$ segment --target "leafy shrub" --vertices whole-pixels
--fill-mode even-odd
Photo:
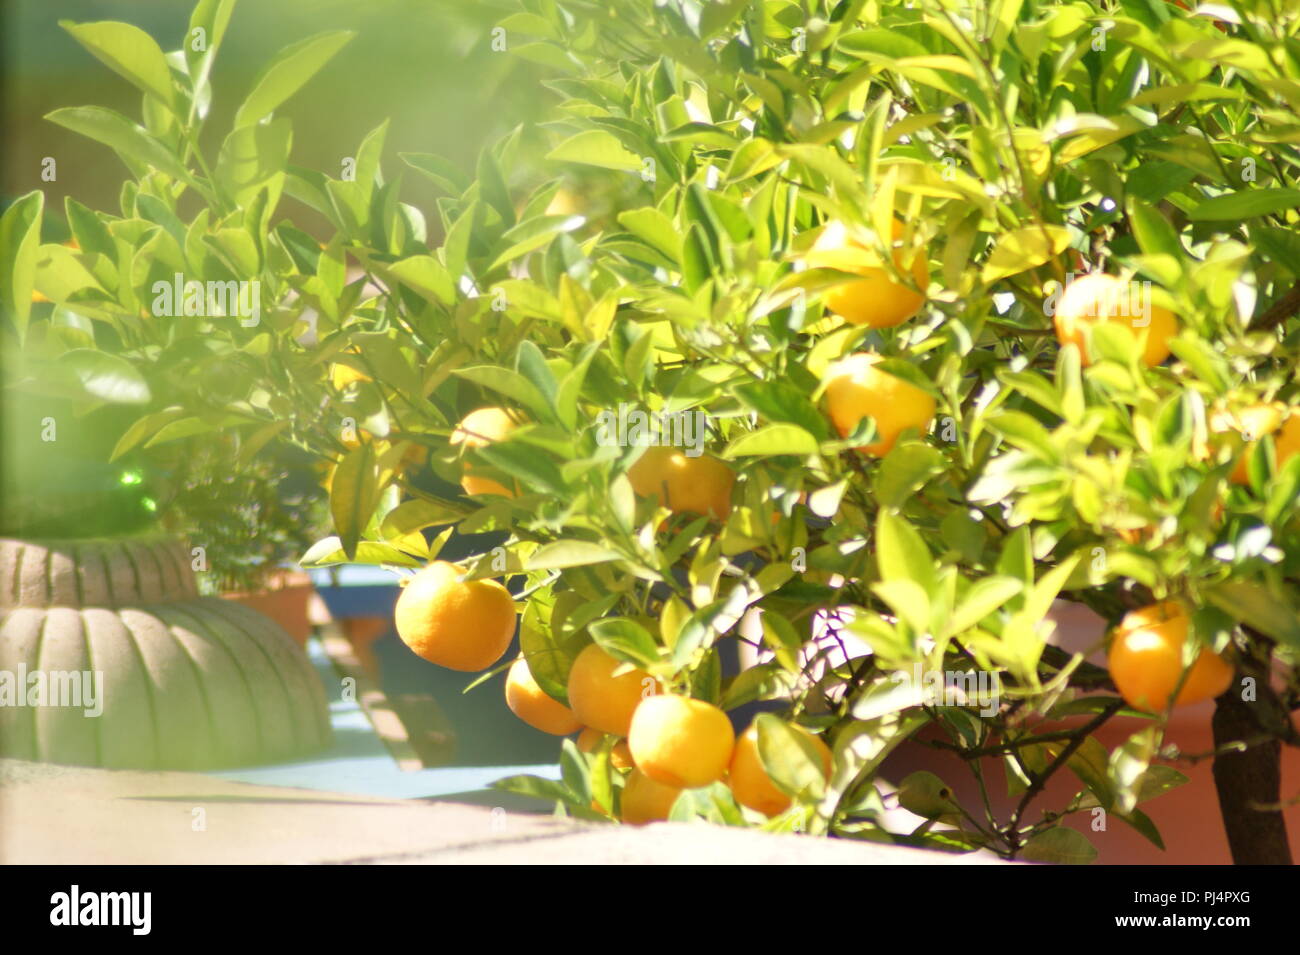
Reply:
[[[132,28],[104,23],[72,28],[81,42],[144,93],[143,125],[89,106],[48,117],[113,148],[132,171],[117,214],[66,207],[77,250],[40,242],[41,194],[19,198],[4,216],[8,335],[50,347],[98,387],[150,375],[169,404],[141,416],[118,449],[175,436],[237,435],[240,463],[271,442],[288,442],[326,460],[335,537],[314,546],[305,561],[419,566],[437,555],[437,526],[510,535],[468,568],[470,576],[524,575],[523,647],[540,687],[564,702],[567,666],[587,642],[723,709],[768,699],[833,745],[835,771],[822,783],[807,751],[770,730],[763,764],[795,803],[763,826],[1078,861],[1093,851],[1061,818],[1100,807],[1160,842],[1138,803],[1183,781],[1161,758],[1163,713],[1110,754],[1091,734],[1123,708],[1106,672],[1049,644],[1053,600],[1083,603],[1114,624],[1130,610],[1174,597],[1191,609],[1192,648],[1225,650],[1256,696],[1245,697],[1255,743],[1298,742],[1289,714],[1300,701],[1297,502],[1300,462],[1276,431],[1246,445],[1227,420],[1254,404],[1298,405],[1300,16],[1272,0],[1231,0],[1196,14],[1162,1],[848,0],[529,0],[504,5],[493,48],[543,65],[553,100],[545,114],[484,151],[472,173],[433,155],[402,154],[403,174],[426,177],[444,193],[434,209],[415,209],[381,170],[386,124],[364,139],[343,179],[290,164],[291,129],[274,111],[348,40],[336,34],[308,38],[278,56],[252,88],[215,157],[198,150],[214,56],[233,2],[200,2],[185,49],[167,56]],[[620,411],[704,413],[706,450],[735,472],[726,515],[677,512],[627,478],[643,448],[601,440]],[[964,757],[986,787],[982,754],[1001,762],[1020,807],[1007,818],[974,804],[939,813],[912,835],[887,833],[879,765],[894,747],[923,732]],[[825,378],[836,359],[862,351],[936,405],[932,430],[908,428],[879,456],[852,450],[881,439],[882,406],[845,435],[827,419]],[[918,315],[888,328],[846,323],[825,305],[856,276],[809,253],[832,221],[858,238],[889,284],[926,295]],[[1063,284],[1087,271],[1118,275],[1149,318],[1162,308],[1177,319],[1165,361],[1143,359],[1156,334],[1103,322],[1076,344],[1054,324]],[[557,799],[577,816],[612,807],[620,780],[605,749],[587,755],[565,744],[563,783],[517,779],[506,785]],[[151,312],[155,286],[179,275],[196,282],[258,281],[256,307],[168,317]],[[941,705],[897,676],[914,672],[997,676],[998,699]],[[507,407],[527,423],[483,448],[449,442],[465,413],[489,405]],[[678,799],[673,817],[751,823],[720,783]],[[416,476],[424,454],[445,483],[472,469],[519,493],[466,499]],[[1036,817],[1028,809],[1058,771],[1079,776],[1078,796]],[[286,218],[292,200],[324,216],[333,230],[319,241]],[[720,651],[729,641],[755,645],[746,670],[724,678]],[[926,281],[914,290],[905,262],[919,255]],[[54,304],[31,308],[33,288]]]

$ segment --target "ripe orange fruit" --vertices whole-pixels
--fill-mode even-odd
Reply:
[[[678,448],[655,446],[648,448],[628,471],[628,477],[636,494],[655,499],[674,513],[688,512],[724,520],[731,510],[731,496],[736,474],[722,461],[706,456],[689,457]]]
[[[445,561],[435,561],[418,572],[404,587],[395,607],[395,625],[400,638],[422,659],[458,671],[478,671],[490,667],[504,655],[513,637],[516,621],[515,602],[506,588],[495,580],[459,581],[459,568]]]
[[[348,428],[343,431],[340,440],[344,447],[349,450],[354,450],[364,443],[373,441],[374,436],[367,429]]]
[[[771,817],[779,814],[790,807],[793,799],[778,787],[764,768],[758,750],[758,728],[756,723],[752,723],[737,739],[729,768],[728,782],[733,795],[740,804]],[[823,762],[825,777],[829,781],[832,765],[832,753],[821,739],[797,724],[791,724],[793,729],[809,740],[817,750]]]
[[[832,221],[826,226],[803,259],[810,268],[831,268],[856,274],[862,277],[833,287],[823,293],[822,301],[829,310],[852,324],[880,328],[896,326],[916,315],[925,303],[929,278],[925,253],[917,252],[910,264],[910,272],[919,291],[897,282],[883,264],[877,249],[854,238],[842,221]],[[892,253],[894,267],[902,274],[909,274],[905,250],[896,247]],[[892,238],[896,243],[905,231],[902,223],[895,221]]]
[[[842,437],[850,434],[864,417],[870,417],[876,424],[878,440],[857,450],[869,455],[880,456],[887,454],[903,431],[913,427],[923,434],[936,413],[936,403],[929,394],[908,382],[875,368],[881,357],[873,353],[864,352],[847,356],[832,364],[826,371],[826,400],[831,419]]]
[[[1300,453],[1300,414],[1293,413],[1288,416],[1275,436],[1274,441],[1277,458],[1277,466],[1280,468],[1293,457]]]
[[[1130,706],[1150,712],[1159,712],[1166,708],[1183,672],[1182,652],[1189,633],[1189,622],[1184,607],[1175,601],[1166,601],[1135,610],[1127,614],[1113,633],[1108,658],[1110,674],[1121,695]],[[1233,666],[1205,647],[1197,657],[1173,705],[1185,705],[1216,697],[1226,691],[1232,682],[1234,674]]]
[[[569,735],[580,728],[581,724],[568,707],[546,694],[534,679],[524,657],[520,656],[511,667],[508,673],[505,690],[507,705],[513,713],[526,723],[543,732],[559,736]]]
[[[399,465],[399,471],[404,471],[412,467],[419,468],[423,466],[428,456],[428,449],[419,443],[411,442],[409,446],[403,455]]]
[[[681,788],[697,788],[721,779],[726,771],[734,750],[735,736],[729,719],[721,709],[707,702],[678,695],[658,695],[646,699],[636,708],[628,735],[629,747],[636,767],[657,782]]]
[[[639,669],[632,669],[617,676],[613,672],[624,664],[593,643],[582,650],[574,661],[568,677],[567,690],[570,706],[579,720],[587,726],[603,732],[622,737],[627,736],[634,712],[646,694],[656,692],[657,684],[649,674]]]
[[[642,825],[652,822],[666,820],[676,800],[681,793],[681,789],[660,783],[634,768],[628,777],[621,796],[621,816],[624,823],[632,825]]]
[[[1147,366],[1155,367],[1171,354],[1167,342],[1178,333],[1178,321],[1169,310],[1145,301],[1136,284],[1107,274],[1093,273],[1077,279],[1066,286],[1056,305],[1054,321],[1058,339],[1062,345],[1073,343],[1079,348],[1083,365],[1089,365],[1088,338],[1092,327],[1103,321],[1127,329],[1137,338],[1145,337],[1142,359]]]
[[[1284,405],[1259,403],[1234,412],[1223,410],[1213,413],[1209,422],[1211,431],[1220,434],[1236,432],[1242,436],[1244,443],[1230,478],[1232,482],[1241,485],[1249,485],[1248,461],[1256,443],[1265,436],[1273,435],[1277,468],[1281,468],[1300,451],[1300,415],[1293,415]]]
[[[504,439],[523,422],[521,418],[499,407],[484,407],[471,412],[459,423],[450,440],[451,445],[460,445],[467,449],[482,448]],[[466,463],[461,482],[462,487],[468,495],[491,494],[514,498],[518,490],[507,488],[498,481],[480,473],[476,474],[472,465]]]
[[[610,753],[610,762],[613,767],[620,770],[629,769],[634,766],[626,739],[620,739],[615,744]],[[591,753],[598,747],[606,734],[591,727],[585,727],[579,735],[576,744],[580,752]]]
[[[563,216],[584,215],[586,210],[586,204],[583,197],[563,185],[556,191],[543,214],[549,216]]]

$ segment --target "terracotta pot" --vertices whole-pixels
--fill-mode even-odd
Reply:
[[[1124,821],[1086,812],[1071,817],[1066,824],[1081,831],[1098,850],[1098,864],[1232,864],[1220,814],[1210,758],[1194,761],[1180,759],[1161,762],[1188,776],[1188,782],[1138,807],[1155,823],[1166,847],[1161,850]],[[916,769],[926,769],[941,775],[965,805],[978,806],[981,796],[969,768],[961,758],[926,745],[925,739],[939,739],[936,734],[901,746],[886,762],[881,775],[895,782]],[[1210,723],[1214,710],[1213,701],[1175,709],[1165,732],[1165,742],[1176,744],[1183,755],[1208,754],[1214,749]],[[1071,652],[1083,652],[1099,645],[1106,627],[1102,619],[1081,605],[1058,602],[1051,613],[1059,627],[1051,642]],[[1083,786],[1072,772],[1065,768],[1055,775],[1043,794],[1034,800],[1026,820],[1040,819],[1042,810],[1063,807]],[[1004,762],[990,758],[980,760],[994,810],[1004,820],[1020,800],[1006,795]],[[1109,752],[1150,723],[1136,718],[1113,718],[1094,735]],[[1300,748],[1282,747],[1282,800],[1300,790]],[[1293,855],[1300,859],[1300,804],[1284,811]],[[1106,654],[1099,649],[1089,654],[1088,661],[1104,666]]]
[[[273,621],[236,602],[199,596],[186,548],[175,540],[149,539],[34,542],[0,539],[0,703],[6,688],[26,690],[20,703],[0,706],[0,755],[68,764],[123,768],[208,769],[289,759],[318,750],[330,741],[328,710],[322,686],[303,650]],[[39,688],[41,675],[62,690],[39,698],[30,692],[32,678]]]
[[[246,606],[272,619],[284,629],[300,646],[305,647],[313,626],[311,606],[315,592],[309,576],[301,572],[290,572],[275,575],[268,581],[265,589],[250,593],[236,592],[222,594],[224,598]]]

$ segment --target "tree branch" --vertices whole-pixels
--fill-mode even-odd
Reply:
[[[1251,325],[1251,330],[1269,330],[1275,328],[1288,318],[1300,312],[1300,281],[1260,315]]]

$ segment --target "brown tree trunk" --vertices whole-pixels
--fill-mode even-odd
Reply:
[[[1277,810],[1259,810],[1255,806],[1279,804],[1281,788],[1281,741],[1272,740],[1243,750],[1222,752],[1214,758],[1213,773],[1222,816],[1234,863],[1240,865],[1293,865],[1283,814]],[[1220,750],[1229,743],[1253,739],[1261,732],[1251,713],[1251,705],[1231,692],[1217,699],[1212,725],[1215,748]]]

